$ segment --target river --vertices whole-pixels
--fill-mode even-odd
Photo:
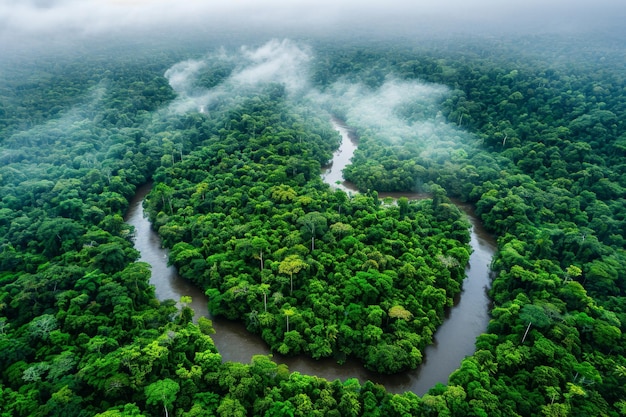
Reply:
[[[450,373],[457,369],[464,356],[473,354],[475,339],[486,329],[489,319],[490,301],[486,293],[491,283],[489,265],[495,249],[494,239],[485,231],[469,206],[456,203],[467,215],[472,225],[471,240],[472,252],[459,300],[446,314],[446,319],[434,335],[434,343],[426,348],[423,363],[418,369],[394,375],[382,375],[367,371],[357,360],[349,360],[341,366],[332,359],[315,360],[303,356],[287,358],[275,353],[273,360],[287,365],[291,371],[322,377],[329,380],[355,378],[362,382],[369,380],[383,385],[391,394],[412,391],[421,397],[438,382],[446,383]],[[175,268],[167,265],[168,252],[161,247],[160,239],[143,213],[142,203],[145,196],[150,190],[152,184],[146,184],[138,189],[127,212],[126,221],[135,227],[135,248],[141,252],[140,260],[152,264],[152,275],[150,283],[155,286],[157,299],[172,299],[178,301],[184,294],[192,297],[192,308],[195,313],[194,320],[202,316],[210,317],[207,307],[208,301],[204,292],[178,275]],[[225,361],[234,361],[249,363],[253,355],[260,354],[266,355],[272,353],[260,337],[249,333],[241,323],[211,317],[216,333],[212,336],[216,346]],[[347,128],[334,119],[332,124],[342,136],[342,144],[334,154],[332,164],[323,169],[322,178],[334,187],[339,187],[354,194],[357,190],[342,179],[341,172],[350,159],[358,143]],[[410,198],[424,198],[418,194],[402,194]]]

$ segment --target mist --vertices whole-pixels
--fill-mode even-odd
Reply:
[[[355,41],[367,45],[369,40],[394,40],[403,46],[422,45],[428,39],[457,36],[454,42],[475,36],[498,40],[503,35],[554,33],[561,34],[563,43],[587,33],[601,33],[618,41],[624,39],[622,23],[626,18],[625,7],[622,0],[599,0],[593,3],[581,0],[534,0],[502,2],[487,0],[472,2],[445,0],[418,2],[395,0],[367,2],[318,0],[280,1],[241,0],[224,3],[189,0],[178,2],[171,0],[0,0],[0,81],[4,67],[13,57],[26,58],[36,65],[56,65],[65,57],[72,61],[92,53],[115,59],[123,48],[131,59],[136,59],[135,50],[145,56],[173,49],[176,57],[160,62],[177,62],[163,72],[177,97],[163,111],[172,114],[210,111],[231,107],[270,83],[280,84],[294,105],[312,106],[319,111],[344,115],[347,124],[393,143],[416,141],[425,146],[424,155],[432,154],[446,143],[465,141],[469,136],[441,115],[441,103],[449,93],[446,87],[414,81],[402,81],[391,74],[377,87],[341,80],[321,91],[312,87],[310,72],[315,59],[314,46],[321,40],[339,44]],[[218,64],[225,73],[209,84],[202,78]],[[536,45],[528,41],[520,49],[532,49]]]
[[[447,125],[440,111],[440,104],[449,92],[446,86],[415,81],[398,80],[389,74],[384,83],[377,88],[341,81],[336,83],[323,93],[312,92],[311,96],[314,100],[334,109],[337,113],[345,114],[346,121],[349,125],[367,130],[385,138],[389,143],[396,143],[421,136],[430,135],[442,126]]]
[[[310,47],[287,39],[281,40],[272,39],[260,47],[243,46],[229,53],[223,48],[202,58],[182,61],[175,64],[165,71],[164,75],[178,96],[167,109],[172,113],[182,113],[193,111],[207,112],[218,103],[221,107],[234,105],[252,94],[256,94],[264,87],[271,83],[282,85],[288,97],[305,94],[309,84],[309,64],[312,58]],[[230,69],[230,74],[212,88],[202,87],[199,81],[205,70],[210,71],[214,66]]]
[[[515,0],[507,2],[484,0],[469,2],[458,0],[434,0],[419,2],[396,0],[365,2],[356,1],[302,0],[287,2],[281,0],[217,2],[198,0],[175,1],[171,0],[0,0],[0,49],[5,53],[9,51],[24,53],[25,49],[45,46],[63,48],[81,42],[94,43],[102,39],[123,43],[164,41],[181,42],[185,39],[235,38],[239,41],[245,39],[267,40],[273,38],[308,38],[385,37],[402,36],[406,37],[447,36],[454,33],[493,35],[508,33],[583,33],[591,31],[605,31],[612,34],[620,29],[626,17],[626,7],[621,0],[600,0],[593,2],[581,0]]]
[[[358,132],[378,141],[385,146],[395,146],[410,143],[412,149],[419,149],[419,157],[426,159],[448,160],[451,151],[472,144],[472,135],[447,121],[442,114],[442,102],[451,94],[447,86],[415,80],[400,80],[390,73],[380,86],[373,88],[360,83],[354,83],[339,81],[323,92],[312,90],[308,96],[310,100],[331,111],[334,115],[338,114],[345,118],[346,124]]]
[[[107,82],[102,82],[93,88],[81,99],[79,103],[61,112],[54,118],[39,124],[35,124],[18,131],[3,139],[1,143],[5,148],[0,155],[0,164],[13,162],[9,154],[20,154],[19,161],[38,162],[39,150],[42,146],[57,142],[61,138],[70,138],[77,132],[87,128],[92,129],[95,124],[94,119],[97,114],[102,111],[101,104],[107,89]],[[90,139],[96,147],[100,145],[102,141],[98,140],[93,140],[95,136],[90,132]],[[86,140],[83,136],[82,140]]]
[[[260,92],[269,85],[280,85],[283,89],[290,108],[296,111],[304,109],[318,115],[335,116],[340,115],[349,126],[389,145],[397,145],[409,141],[420,146],[422,158],[435,157],[443,148],[445,155],[462,143],[467,143],[470,135],[447,121],[441,112],[441,103],[451,94],[447,86],[413,80],[401,80],[389,73],[380,85],[373,87],[361,83],[340,79],[323,90],[314,87],[310,79],[315,55],[313,48],[305,43],[287,39],[281,40],[274,39],[259,47],[243,46],[230,53],[223,48],[200,59],[180,61],[166,70],[165,75],[171,86],[177,93],[177,97],[168,107],[167,112],[178,114],[193,112],[209,113],[214,109],[221,112]],[[201,88],[198,84],[204,73],[214,67],[232,67],[230,74],[212,88]]]

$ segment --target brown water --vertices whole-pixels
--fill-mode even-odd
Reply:
[[[486,294],[491,282],[489,266],[495,249],[494,239],[485,231],[469,206],[457,204],[467,215],[472,225],[470,243],[473,249],[459,301],[447,312],[446,319],[434,335],[434,344],[426,348],[423,363],[418,369],[390,376],[376,374],[368,371],[357,361],[349,360],[343,365],[337,364],[333,359],[315,360],[302,356],[291,358],[274,355],[274,361],[288,365],[290,370],[310,375],[315,375],[329,380],[355,378],[363,382],[367,380],[382,384],[391,394],[412,391],[421,396],[438,382],[446,383],[450,373],[457,369],[462,359],[466,356],[473,354],[476,337],[485,331],[488,323],[490,300]],[[151,284],[155,286],[157,298],[161,300],[170,299],[179,300],[182,295],[192,296],[192,307],[195,312],[195,321],[200,316],[210,317],[207,307],[208,301],[204,292],[178,275],[175,268],[167,265],[168,252],[161,247],[160,239],[143,213],[142,202],[152,185],[147,184],[137,190],[125,220],[136,228],[135,248],[141,252],[141,260],[152,265]],[[259,336],[250,334],[241,323],[212,318],[216,332],[213,336],[216,346],[225,361],[234,361],[249,363],[254,354],[271,354],[268,347]],[[332,165],[325,168],[322,177],[328,183],[352,193],[357,193],[352,185],[344,181],[341,172],[352,156],[357,144],[354,137],[350,138],[350,130],[334,119],[333,124],[343,137],[342,144],[334,156]],[[401,194],[412,199],[425,197],[419,194]]]

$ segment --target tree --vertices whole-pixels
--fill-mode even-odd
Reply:
[[[260,261],[260,270],[263,271],[264,269],[264,257],[266,252],[270,245],[266,239],[258,237],[255,237],[251,239],[247,238],[237,240],[236,248],[238,252],[245,256],[251,256]]]
[[[212,320],[206,317],[199,317],[198,321],[198,325],[201,332],[202,333],[206,335],[214,334],[215,330],[213,326]]]
[[[444,188],[437,184],[430,184],[429,190],[432,196],[432,208],[436,213],[439,209],[440,205],[449,201],[447,197],[446,192]]]
[[[582,277],[582,269],[575,265],[570,265],[570,266],[566,268],[564,282],[567,282],[573,279],[578,279],[581,275]]]
[[[317,212],[311,212],[306,214],[302,217],[298,219],[298,223],[302,225],[305,232],[310,235],[311,239],[311,251],[314,251],[315,247],[315,237],[325,232],[327,227],[327,221],[326,217],[322,214],[316,211]]]
[[[165,417],[169,417],[168,408],[173,404],[180,389],[180,385],[171,379],[165,378],[149,385],[145,387],[146,403],[150,405],[154,405],[162,403],[164,408]]]
[[[149,281],[151,273],[150,268],[151,268],[150,264],[143,262],[133,262],[125,266],[125,268],[118,276],[122,283],[127,289],[131,298],[137,303],[147,302],[154,297],[154,291],[153,287],[149,285]]]
[[[98,413],[93,417],[144,417],[145,415],[141,413],[140,409],[134,404],[125,404],[123,407],[119,406],[108,410],[102,413]]]
[[[49,314],[44,314],[44,315],[37,317],[31,321],[29,328],[31,334],[33,338],[38,338],[44,340],[48,340],[50,333],[58,327],[58,323],[56,319],[53,315]]]
[[[353,227],[349,224],[344,223],[340,222],[339,222],[332,224],[330,227],[331,232],[335,235],[336,235],[338,239],[340,239],[347,235],[351,232],[353,231]]]
[[[296,192],[290,185],[282,184],[277,186],[272,189],[272,193],[271,195],[272,199],[280,203],[284,203],[293,201],[297,196]]]
[[[622,334],[621,330],[617,327],[613,326],[606,322],[601,320],[596,320],[593,332],[593,339],[596,345],[598,346],[606,352],[610,352],[616,347],[620,346],[620,339],[622,338]]]
[[[288,274],[290,277],[290,294],[294,293],[293,292],[293,275],[296,274],[302,270],[308,268],[308,264],[301,259],[299,255],[290,255],[282,261],[279,265],[279,273],[284,274]]]
[[[102,244],[96,248],[97,253],[93,259],[94,265],[106,273],[111,273],[123,270],[126,265],[139,257],[139,252],[133,248],[129,247],[124,247],[121,242],[112,242],[108,243]]]
[[[218,407],[217,411],[220,416],[227,417],[246,417],[247,413],[246,409],[237,398],[234,398],[229,394],[223,398]]]
[[[307,345],[306,341],[302,337],[299,332],[295,330],[290,330],[292,331],[287,331],[284,335],[283,343],[277,350],[282,354],[292,354],[296,355],[301,353],[303,348]],[[287,320],[288,320],[289,315],[286,314]]]
[[[264,269],[264,254],[267,250],[269,246],[269,242],[265,239],[258,237],[254,237],[251,242],[251,245],[255,252],[254,256],[258,259],[260,263],[260,268],[262,272]]]
[[[194,310],[190,306],[192,303],[192,296],[181,296],[180,300],[181,310],[179,318],[179,324],[184,325],[191,322],[193,318],[194,314]]]
[[[282,416],[286,417],[290,416],[294,416],[296,410],[293,404],[288,400],[286,401],[277,401],[273,402],[270,408],[265,412],[264,417],[275,417]]]
[[[407,197],[400,197],[397,201],[401,219],[408,215],[409,211],[409,202]]]
[[[289,329],[289,317],[293,316],[296,314],[296,310],[293,308],[288,308],[284,310],[283,311],[283,312],[286,318],[286,332],[287,334],[290,330]]]
[[[173,189],[166,184],[160,182],[154,187],[153,192],[156,198],[160,198],[161,202],[160,211],[165,211],[166,207],[169,208],[169,214],[172,215],[174,210],[172,198],[173,198]]]
[[[77,248],[79,243],[79,239],[84,233],[84,227],[76,221],[65,218],[58,217],[44,220],[37,230],[37,238],[43,249],[44,253],[52,256],[57,255],[64,251]]]
[[[389,317],[394,318],[398,318],[402,319],[406,321],[410,320],[413,315],[410,311],[406,310],[403,306],[399,305],[394,305],[396,306],[391,307],[389,311]]]
[[[268,284],[260,284],[259,286],[259,290],[261,291],[263,295],[264,311],[265,312],[267,312],[267,294],[270,288],[270,285]]]
[[[50,415],[77,415],[84,409],[82,404],[83,400],[80,396],[76,394],[66,385],[52,394],[50,399],[46,404],[46,408],[51,411]]]

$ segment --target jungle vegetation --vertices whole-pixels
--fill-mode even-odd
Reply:
[[[311,77],[316,88],[325,91],[338,81],[358,82],[375,91],[390,77],[447,86],[436,109],[411,105],[398,110],[398,118],[409,123],[435,112],[461,140],[447,140],[429,153],[420,137],[398,142],[380,130],[359,126],[341,102],[329,109],[351,122],[360,137],[359,149],[346,175],[362,192],[356,196],[332,189],[319,180],[319,172],[339,142],[324,112],[294,104],[281,84],[271,83],[232,102],[217,103],[206,113],[164,111],[178,96],[164,75],[167,69],[192,53],[186,50],[163,53],[97,55],[64,61],[52,56],[2,62],[0,88],[0,414],[9,416],[296,415],[551,416],[626,415],[626,254],[624,250],[626,235],[626,75],[623,66],[623,46],[584,40],[574,44],[560,38],[529,37],[509,40],[461,40],[424,45],[316,44]],[[330,381],[293,372],[259,355],[248,364],[223,362],[211,339],[210,320],[191,321],[193,313],[173,300],[158,301],[149,283],[150,267],[138,260],[124,214],[138,185],[155,182],[145,207],[180,273],[207,290],[213,313],[244,321],[251,332],[258,332],[276,353],[359,358],[369,369],[390,373],[415,367],[462,282],[469,253],[467,223],[448,197],[473,203],[485,226],[498,237],[498,251],[493,262],[492,317],[487,331],[476,340],[476,354],[466,358],[445,385],[438,384],[421,398],[410,392],[391,395],[378,385],[353,379]],[[378,198],[378,191],[430,191],[430,199],[392,204]],[[200,81],[205,87],[219,84],[233,68],[208,67]]]

